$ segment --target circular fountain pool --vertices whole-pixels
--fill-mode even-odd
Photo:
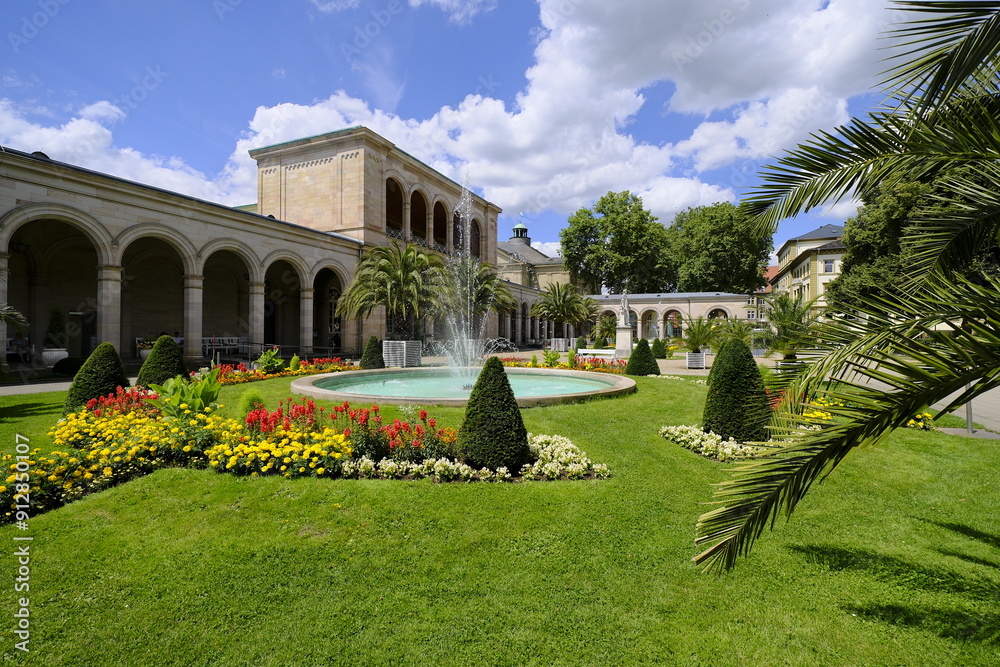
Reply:
[[[445,368],[410,368],[367,371],[352,371],[299,378],[290,385],[294,392],[336,402],[462,406],[466,404],[477,369],[471,375],[455,373]],[[519,406],[528,407],[574,402],[596,396],[607,397],[631,393],[636,390],[634,381],[623,376],[571,370],[531,368],[505,368]]]

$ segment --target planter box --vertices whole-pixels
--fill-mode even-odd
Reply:
[[[52,348],[48,349],[43,349],[42,354],[42,361],[47,368],[51,368],[60,360],[69,357],[68,349],[64,348]]]
[[[686,355],[686,368],[691,369],[705,369],[705,352],[688,352]]]
[[[149,349],[139,349],[138,352],[140,359],[144,360],[150,356],[152,350],[151,348]]]
[[[385,362],[386,367],[417,367],[421,366],[421,357],[422,341],[383,341],[382,346],[383,357]]]

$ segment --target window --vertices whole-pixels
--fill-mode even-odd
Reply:
[[[757,315],[756,310],[750,308],[747,312],[747,319],[749,320],[753,320],[757,319]]]
[[[824,273],[834,273],[835,260],[829,259],[824,260]]]

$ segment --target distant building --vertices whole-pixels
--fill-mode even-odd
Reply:
[[[843,256],[847,247],[842,242],[844,226],[829,224],[798,237],[787,240],[778,251],[779,268],[770,281],[774,292],[787,292],[793,297],[800,297],[806,301],[815,299],[814,308],[823,310],[827,305],[825,296],[827,285],[840,275]]]

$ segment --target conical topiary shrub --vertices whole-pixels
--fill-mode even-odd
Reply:
[[[360,361],[360,369],[385,369],[385,363],[380,342],[375,335],[371,335],[367,341]]]
[[[634,348],[626,366],[625,373],[627,375],[643,376],[660,374],[659,367],[651,351],[648,343],[645,338],[640,338]]]
[[[162,335],[157,340],[149,355],[141,366],[137,378],[137,385],[148,387],[153,384],[163,384],[167,380],[179,375],[185,378],[189,377],[189,371],[184,361],[182,349],[170,335]]]
[[[586,338],[580,335],[576,340],[575,346],[576,345],[575,349],[585,349],[587,346]]]
[[[483,367],[469,397],[463,422],[459,433],[458,444],[460,454],[471,467],[478,468],[485,467],[495,470],[502,466],[516,474],[529,457],[527,434],[521,414],[502,363],[495,357],[490,357]]]
[[[65,412],[69,413],[82,407],[91,399],[115,393],[118,387],[128,387],[129,383],[118,353],[110,343],[104,342],[94,350],[74,377],[65,404]]]
[[[712,379],[705,405],[702,429],[707,432],[711,431],[725,438],[732,438],[740,442],[762,441],[767,439],[767,424],[770,414],[764,385],[760,372],[749,348],[740,340],[731,340],[720,350],[712,369]]]
[[[655,338],[651,346],[651,353],[655,359],[666,359],[666,348],[662,340],[658,338]]]

